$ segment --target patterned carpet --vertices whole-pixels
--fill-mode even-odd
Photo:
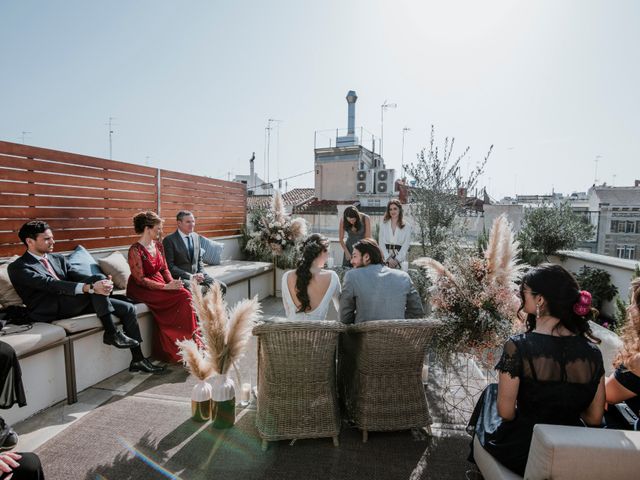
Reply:
[[[173,367],[164,375],[151,377],[126,396],[115,396],[36,450],[46,467],[46,479],[107,479],[216,479],[324,479],[464,479],[466,471],[473,467],[466,461],[469,437],[463,432],[437,428],[431,438],[419,430],[370,434],[368,443],[363,445],[359,431],[344,424],[340,437],[340,447],[334,447],[330,439],[299,440],[292,445],[286,441],[270,443],[268,451],[262,452],[260,439],[254,426],[255,412],[252,406],[238,412],[235,428],[223,431],[211,429],[210,424],[198,424],[190,420],[190,392],[193,384],[181,368]]]

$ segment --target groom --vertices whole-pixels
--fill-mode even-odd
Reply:
[[[389,268],[384,265],[383,257],[379,247],[375,240],[371,238],[365,238],[354,244],[351,259],[351,263],[354,268],[345,274],[340,299],[340,320],[344,323],[358,323],[375,320],[392,319],[419,318],[425,316],[419,294],[413,286],[409,275],[403,271]]]

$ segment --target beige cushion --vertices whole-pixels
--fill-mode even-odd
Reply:
[[[0,302],[3,306],[20,305],[24,304],[22,300],[15,290],[9,278],[7,268],[9,264],[16,260],[19,256],[12,256],[7,262],[0,266]]]
[[[598,346],[602,354],[606,376],[608,376],[614,371],[613,362],[615,359],[623,344],[622,340],[613,332],[601,326],[594,322],[590,321],[589,324],[594,335],[602,341]]]
[[[116,288],[122,289],[126,288],[128,279],[131,273],[127,259],[123,256],[121,252],[117,251],[104,258],[97,259],[102,271],[107,275],[111,275]]]
[[[531,447],[525,472],[525,478],[532,480],[552,479],[557,480],[580,479],[609,479],[622,480],[639,478],[640,462],[640,432],[538,424],[535,426]]]
[[[473,445],[474,459],[478,468],[482,474],[483,478],[494,480],[522,480],[520,476],[508,469],[500,463],[490,454],[483,448],[476,435],[474,439]]]
[[[31,351],[50,344],[62,339],[66,338],[66,333],[64,329],[55,325],[44,323],[36,322],[31,329],[20,333],[5,335],[1,337],[2,341],[12,346],[19,357]],[[3,330],[7,332],[16,331],[20,332],[25,326],[13,325],[9,325]]]

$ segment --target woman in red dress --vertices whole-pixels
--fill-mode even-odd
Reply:
[[[181,280],[172,278],[166,263],[162,243],[158,240],[163,221],[156,213],[148,211],[137,214],[133,219],[135,232],[141,235],[138,241],[131,246],[128,253],[128,262],[132,271],[127,286],[127,296],[136,301],[145,303],[152,312],[159,328],[159,345],[156,343],[159,356],[170,362],[180,362],[176,340],[192,338],[197,329],[197,320],[191,303],[192,299],[191,294],[183,285]]]

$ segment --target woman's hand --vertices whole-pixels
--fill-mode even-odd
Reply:
[[[18,460],[22,458],[20,454],[13,452],[8,452],[0,454],[0,472],[8,473],[13,471],[13,469],[19,466]],[[6,480],[9,480],[13,476],[12,474],[8,476],[7,475]]]
[[[391,268],[396,268],[399,266],[399,262],[393,257],[389,257],[387,261],[387,265]]]
[[[183,285],[182,281],[178,279],[175,279],[165,284],[164,289],[169,290],[177,290],[182,289]]]
[[[344,255],[348,262],[349,261],[351,260],[351,254],[347,251],[349,250],[345,250]]]

